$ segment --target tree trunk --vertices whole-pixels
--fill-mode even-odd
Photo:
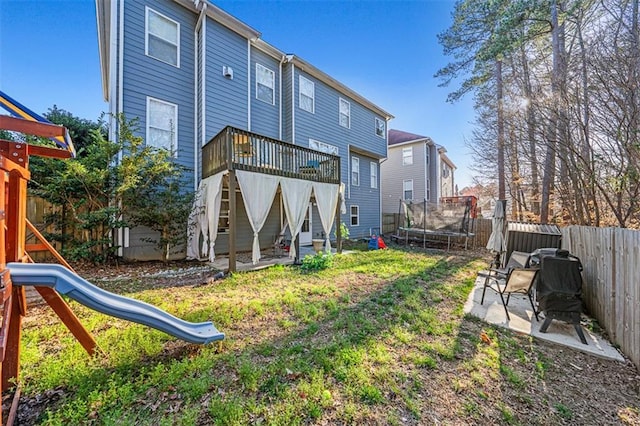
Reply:
[[[565,47],[560,45],[564,43],[564,24],[559,24],[558,15],[558,10],[559,6],[556,0],[551,0],[552,47],[553,62],[552,75],[552,110],[550,116],[547,138],[547,146],[545,157],[541,207],[541,223],[548,223],[549,219],[555,176],[555,166],[557,149],[559,143],[565,143],[564,137],[561,133],[566,130],[566,123],[561,123],[566,117],[561,117],[561,103],[564,102],[562,90],[563,72],[566,72],[563,55]]]
[[[504,122],[503,99],[502,65],[502,60],[496,60],[495,67],[496,88],[497,96],[497,155],[498,189],[498,199],[505,199],[506,195],[505,180],[505,157],[504,152],[505,148],[504,133]]]

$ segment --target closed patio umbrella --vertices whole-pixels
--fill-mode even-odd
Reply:
[[[504,208],[505,200],[497,200],[492,221],[492,232],[487,243],[486,248],[496,253],[496,266],[501,266],[500,258],[502,254],[506,249],[506,244],[503,232],[505,220],[505,213]]]

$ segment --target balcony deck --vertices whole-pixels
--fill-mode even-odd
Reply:
[[[267,137],[232,127],[227,126],[208,142],[202,149],[202,175],[203,179],[225,170],[243,170],[267,174],[327,183],[340,184],[340,157]]]

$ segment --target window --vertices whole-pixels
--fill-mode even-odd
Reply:
[[[146,144],[154,147],[168,149],[173,155],[177,155],[177,123],[178,109],[177,105],[156,99],[147,97],[147,121]]]
[[[413,198],[413,180],[404,180],[403,183],[403,194],[404,200],[412,200]]]
[[[386,128],[385,130],[386,125],[385,121],[382,120],[378,118],[375,118],[375,131],[376,135],[380,137],[385,138],[386,134]]]
[[[430,179],[427,178],[425,181],[426,187],[425,196],[425,198],[428,202],[430,199]]]
[[[259,64],[256,64],[256,98],[271,105],[275,104],[274,100],[275,80],[275,72]]]
[[[314,114],[314,96],[315,90],[314,83],[303,76],[299,76],[299,104],[300,108]]]
[[[350,225],[353,226],[359,226],[359,206],[355,205],[351,205],[353,206],[350,206]]]
[[[149,56],[174,66],[179,67],[180,27],[179,23],[147,7],[146,10],[146,28],[145,53]]]
[[[405,165],[412,165],[413,163],[413,152],[412,147],[406,147],[402,149],[402,164]]]
[[[377,183],[378,177],[378,163],[376,162],[370,162],[370,187],[372,188],[376,188],[378,187]]]
[[[339,125],[347,128],[350,128],[350,103],[342,98],[339,98]]]
[[[444,179],[448,178],[450,173],[450,169],[448,165],[443,163],[442,168],[442,176]]]
[[[351,184],[354,186],[359,186],[359,178],[360,174],[359,169],[359,160],[356,156],[352,156],[351,167],[351,177],[352,175]]]
[[[329,154],[335,155],[339,155],[339,151],[338,147],[319,141],[313,139],[309,139],[309,148],[312,149]]]
[[[429,149],[430,149],[428,145],[426,146],[425,147],[425,164],[428,166],[430,162],[430,154]]]

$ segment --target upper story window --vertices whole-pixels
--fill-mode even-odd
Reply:
[[[426,146],[425,147],[425,164],[428,166],[430,163],[430,153],[429,149],[430,149],[428,145]]]
[[[261,65],[256,63],[256,98],[267,103],[274,105],[275,95],[274,97],[275,87],[275,72]]]
[[[446,179],[447,178],[449,177],[450,173],[450,167],[446,164],[443,163],[442,172],[442,177]]]
[[[403,194],[404,200],[413,200],[413,180],[404,180],[403,183]]]
[[[179,67],[180,49],[180,24],[177,22],[147,7],[146,10],[146,28],[145,53],[149,56],[174,66]]]
[[[337,146],[335,146],[319,141],[313,139],[309,139],[309,148],[318,151],[334,155],[339,155],[339,150]]]
[[[376,162],[370,162],[370,187],[373,188],[377,188],[378,186],[377,181],[378,183],[378,163]]]
[[[344,127],[350,128],[350,103],[342,98],[339,98],[339,124]]]
[[[147,97],[147,110],[146,143],[154,147],[167,149],[172,155],[177,156],[177,128],[178,106],[174,104],[149,97]]]
[[[385,138],[386,134],[386,122],[376,117],[375,120],[375,131],[376,135],[380,137]]]
[[[299,76],[299,104],[300,108],[314,114],[315,90],[315,86],[313,82],[303,76]]]
[[[351,163],[351,184],[354,186],[359,186],[359,178],[360,174],[359,167],[359,158],[352,156]]]
[[[402,148],[402,164],[405,165],[412,165],[413,163],[413,151],[412,147],[406,147]]]
[[[430,199],[430,180],[428,177],[425,181],[426,188],[425,189],[425,198],[428,202]]]

